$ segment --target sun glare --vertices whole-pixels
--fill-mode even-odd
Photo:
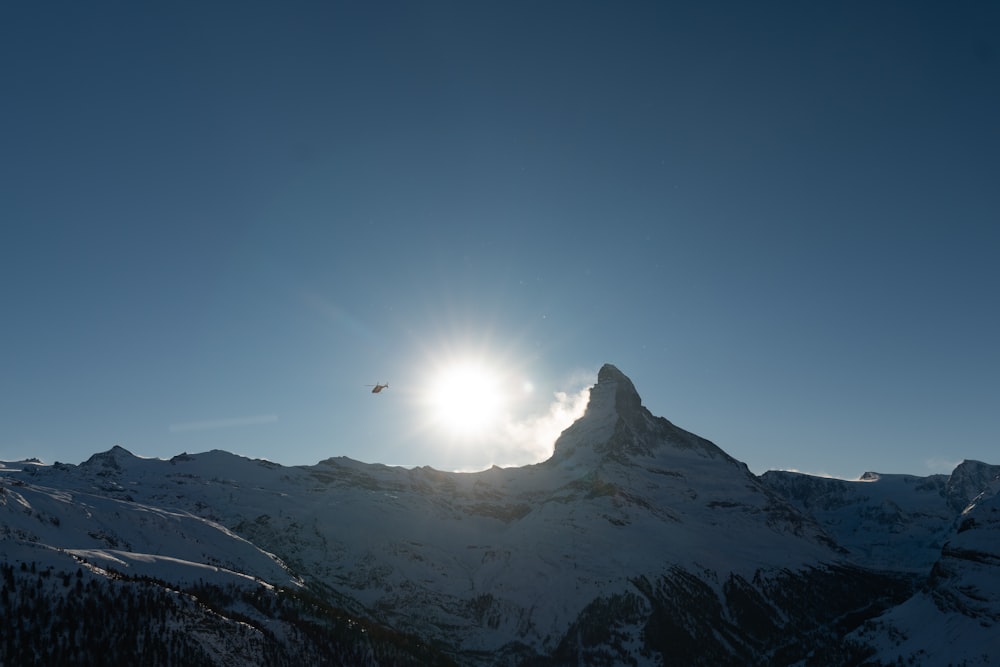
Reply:
[[[472,436],[481,434],[499,423],[505,407],[505,398],[499,374],[482,364],[474,362],[460,362],[441,370],[430,390],[429,401],[434,421],[447,432],[457,436]]]

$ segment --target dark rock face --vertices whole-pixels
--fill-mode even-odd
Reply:
[[[1000,587],[988,585],[988,582],[1000,581],[1000,495],[981,494],[962,516],[955,532],[942,549],[941,557],[935,564],[928,579],[928,589],[938,607],[944,610],[954,610],[966,616],[979,619],[982,624],[991,626],[1000,623]],[[996,480],[991,480],[994,487],[1000,486]]]
[[[913,579],[843,565],[818,568],[797,573],[761,573],[751,581],[732,574],[719,587],[699,575],[675,566],[656,578],[637,577],[628,591],[595,600],[584,609],[551,656],[524,663],[534,665],[603,665],[644,664],[635,658],[657,656],[661,664],[738,667],[801,664],[829,667],[844,667],[862,664],[871,652],[863,643],[845,640],[844,635],[860,624],[908,598],[914,591]],[[633,624],[641,628],[642,647],[638,656],[630,652],[627,628]]]
[[[615,407],[617,414],[628,423],[635,423],[650,414],[642,408],[639,395],[630,379],[614,366],[610,364],[604,364],[598,374],[598,385],[607,384],[614,384]]]
[[[956,512],[962,512],[972,502],[1000,476],[1000,465],[992,465],[977,461],[966,460],[957,466],[948,479],[946,491],[947,497],[952,508]]]

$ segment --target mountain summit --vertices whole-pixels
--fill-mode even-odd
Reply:
[[[616,367],[610,364],[605,364],[599,369],[597,387],[613,387],[615,409],[622,418],[631,421],[641,416],[649,416],[648,412],[642,407],[639,395],[630,379]]]
[[[665,446],[702,451],[703,455],[713,458],[720,457],[736,462],[710,442],[675,426],[665,418],[655,417],[643,405],[640,397],[631,380],[614,365],[604,364],[598,374],[598,382],[590,389],[590,398],[584,415],[576,422],[566,429],[556,442],[552,461],[563,461],[584,448],[602,457],[624,461],[633,456],[651,456],[658,448]]]

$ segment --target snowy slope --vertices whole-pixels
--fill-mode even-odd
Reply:
[[[234,579],[255,579],[276,585],[291,586],[297,583],[278,560],[220,525],[182,510],[170,510],[151,505],[125,501],[79,490],[32,483],[40,469],[27,467],[28,475],[15,477],[12,483],[0,486],[0,511],[3,539],[0,543],[0,555],[6,563],[16,553],[23,554],[29,549],[55,551],[45,555],[36,553],[32,558],[54,564],[61,560],[67,568],[75,561],[83,560],[105,569],[109,567],[126,571],[131,576],[156,576],[176,582],[212,581],[227,584]]]
[[[139,459],[118,446],[79,465],[7,464],[0,472],[5,527],[0,554],[8,563],[32,551],[182,582],[209,579],[296,587],[347,613],[431,641],[464,664],[792,664],[823,648],[830,664],[852,664],[865,649],[860,643],[842,645],[843,634],[911,594],[913,573],[936,561],[958,510],[949,509],[983,480],[984,471],[970,469],[954,480],[881,476],[840,488],[812,478],[769,473],[760,479],[714,444],[648,413],[629,378],[608,364],[600,372],[585,415],[560,436],[551,460],[528,467],[451,474],[428,468],[403,469],[339,458],[304,467],[287,467],[217,451],[159,459]],[[894,560],[909,548],[911,560]],[[898,574],[876,570],[892,564]]]
[[[177,507],[186,503],[159,504],[139,501],[133,494],[160,484],[159,497],[172,485],[160,473],[169,462],[136,458],[122,448],[114,448],[79,466],[41,466],[33,462],[0,464],[0,563],[3,571],[0,616],[19,621],[6,626],[0,646],[0,664],[298,665],[307,664],[353,665],[358,664],[451,665],[446,657],[388,629],[355,618],[331,601],[315,597],[277,558],[214,521]],[[204,497],[223,505],[226,497],[210,492]],[[193,503],[196,508],[208,509],[205,498]],[[209,465],[204,472],[214,475],[218,470]],[[227,454],[216,462],[237,460]]]
[[[911,599],[870,622],[854,635],[877,648],[877,657],[886,663],[899,659],[926,664],[994,665],[1000,655],[1000,492],[1000,476],[996,476],[963,512],[958,524],[949,536],[925,586]]]
[[[1000,467],[966,460],[950,475],[918,476],[867,472],[857,481],[824,478],[784,471],[769,471],[760,477],[767,486],[816,519],[827,533],[849,551],[853,560],[871,568],[909,571],[918,574],[926,574],[941,555],[942,547],[954,528],[958,515],[990,482],[1000,471]]]
[[[765,484],[816,519],[837,542],[848,550],[856,562],[878,569],[903,569],[918,574],[926,574],[940,554],[940,550],[956,516],[946,497],[947,475],[924,477],[867,473],[858,481],[822,478],[793,472],[769,471],[760,477]]]

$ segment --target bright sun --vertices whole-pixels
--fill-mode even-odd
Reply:
[[[438,373],[430,389],[428,400],[433,419],[441,428],[455,436],[473,436],[482,434],[499,423],[506,402],[499,374],[479,362],[458,362],[443,369]]]

